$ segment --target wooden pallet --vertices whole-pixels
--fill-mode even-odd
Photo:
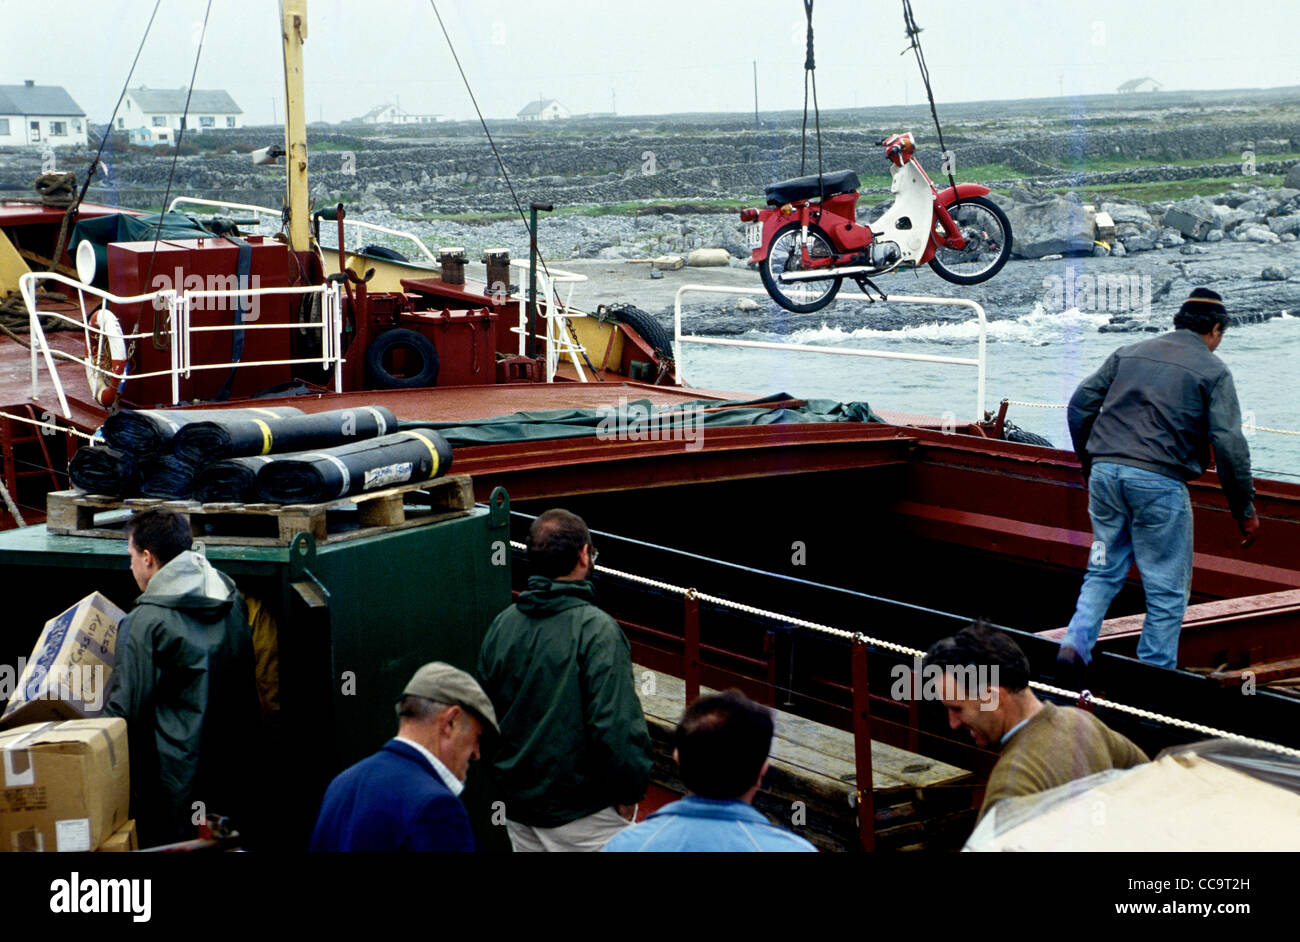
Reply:
[[[299,532],[310,532],[318,544],[328,544],[426,524],[468,514],[475,505],[471,477],[457,474],[424,482],[407,484],[318,504],[221,503],[143,498],[122,499],[73,490],[52,492],[47,495],[47,527],[51,533],[91,537],[124,539],[128,514],[122,513],[156,507],[171,509],[188,518],[195,539],[212,545],[288,546]]]

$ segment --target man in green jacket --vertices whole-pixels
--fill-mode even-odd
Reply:
[[[479,655],[478,676],[496,711],[501,732],[492,764],[496,792],[504,802],[507,827],[514,851],[596,851],[634,819],[636,805],[645,795],[652,761],[645,717],[633,684],[629,643],[617,623],[595,605],[595,590],[589,579],[597,555],[584,522],[574,514],[556,508],[537,517],[530,530],[526,552],[533,572],[517,602],[497,616],[487,632]]]
[[[187,519],[168,510],[152,509],[136,514],[129,523],[128,549],[131,571],[142,594],[121,627],[104,715],[123,717],[128,722],[132,815],[136,820],[142,847],[196,838],[196,817],[207,812],[228,815],[236,827],[245,826],[244,783],[255,780],[255,744],[259,714],[251,636],[243,600],[232,580],[190,549],[193,537]]]

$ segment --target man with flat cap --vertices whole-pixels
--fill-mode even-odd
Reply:
[[[1080,683],[1110,602],[1123,586],[1133,561],[1140,572],[1146,600],[1146,614],[1136,656],[1161,667],[1176,668],[1179,634],[1190,592],[1193,567],[1192,507],[1186,483],[1200,476],[1210,464],[1211,449],[1228,508],[1241,533],[1243,550],[1253,542],[1260,525],[1253,504],[1254,491],[1249,450],[1242,431],[1242,417],[1231,372],[1215,353],[1230,321],[1221,296],[1210,288],[1194,288],[1173,320],[1173,331],[1116,350],[1074,393],[1067,412],[1070,432],[1088,490],[1094,541],[1077,606],[1058,656],[1067,684]]]
[[[420,667],[396,702],[399,731],[381,750],[339,774],[326,790],[310,846],[311,851],[397,852],[402,851],[476,851],[476,845],[466,810],[460,799],[470,760],[479,758],[479,737],[484,731],[499,732],[492,704],[472,676],[443,662],[433,662]]]

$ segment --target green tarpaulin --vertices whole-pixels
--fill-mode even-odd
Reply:
[[[824,422],[884,422],[863,402],[842,403],[827,399],[804,400],[805,404],[794,408],[780,405],[796,398],[779,392],[759,399],[738,401],[693,400],[667,405],[656,405],[646,398],[593,409],[565,409],[528,411],[468,422],[445,422],[409,421],[401,423],[402,428],[435,428],[453,447],[590,436],[607,436],[624,440],[682,440],[691,443],[699,429],[713,427]]]
[[[215,234],[185,214],[176,211],[163,214],[154,213],[139,216],[117,214],[80,220],[74,226],[68,253],[74,258],[81,241],[89,241],[93,245],[96,258],[96,272],[92,284],[102,288],[107,288],[107,244],[115,242],[152,241],[156,239],[182,239],[211,238]],[[158,226],[161,218],[161,232]]]

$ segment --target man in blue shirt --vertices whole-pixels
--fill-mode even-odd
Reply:
[[[606,852],[669,852],[694,851],[743,852],[807,852],[816,850],[808,841],[771,824],[751,803],[767,771],[774,724],[771,711],[734,690],[705,696],[688,707],[675,733],[674,757],[689,795],[650,814],[644,822],[619,833],[604,846]]]
[[[347,769],[334,779],[324,797],[310,847],[311,851],[397,852],[402,851],[475,851],[476,845],[466,810],[459,798],[470,760],[479,758],[479,738],[484,729],[497,733],[496,715],[485,693],[469,674],[440,661],[421,666],[397,701],[399,733],[378,752]]]

